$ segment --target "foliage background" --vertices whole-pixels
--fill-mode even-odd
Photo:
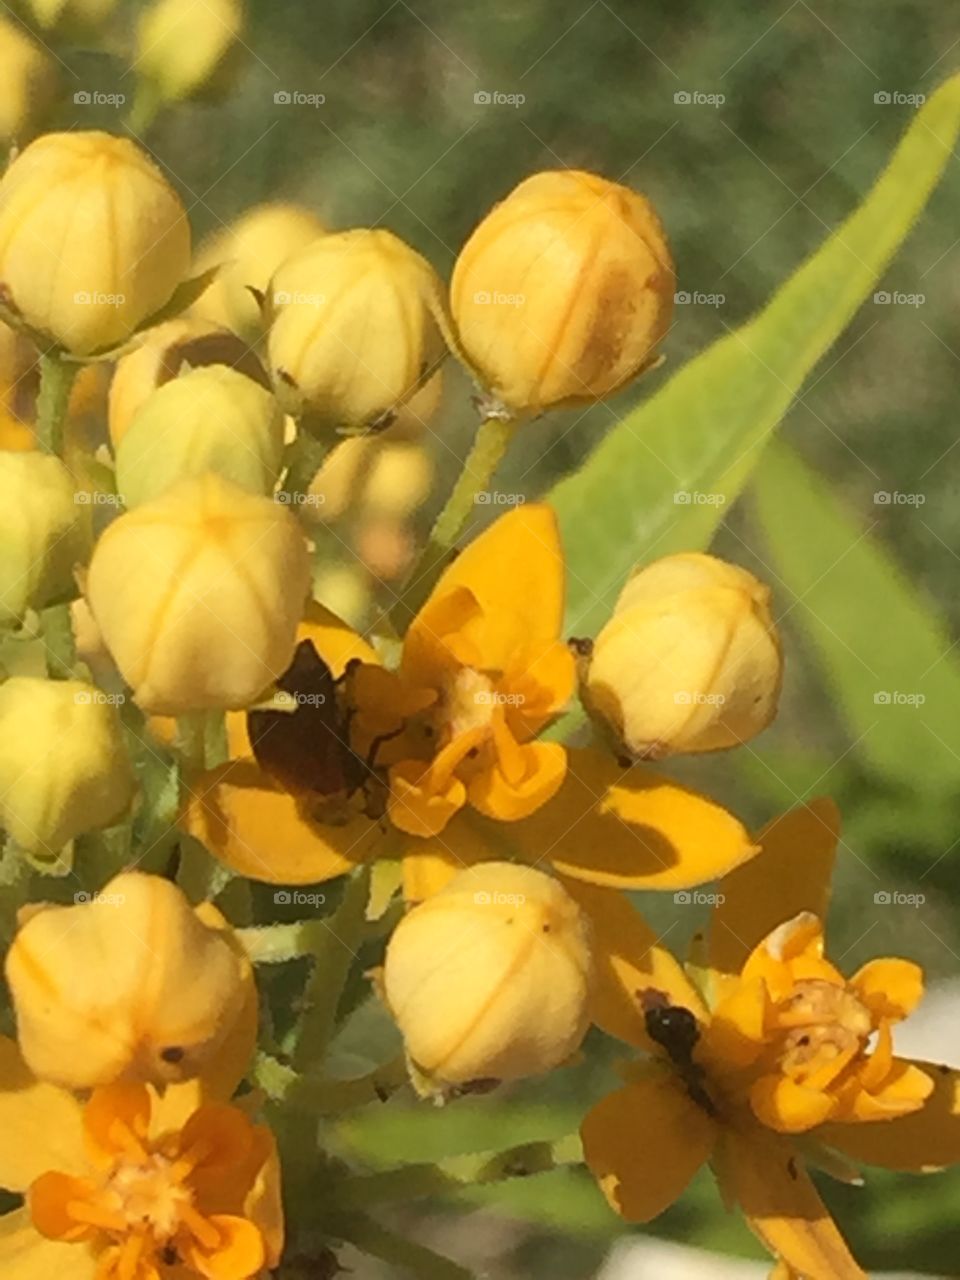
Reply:
[[[305,0],[252,0],[246,68],[221,102],[185,105],[163,116],[147,139],[182,186],[198,233],[214,230],[250,203],[284,196],[312,204],[333,227],[385,223],[448,273],[461,241],[489,205],[535,168],[579,165],[627,182],[653,198],[672,238],[682,290],[724,294],[723,305],[680,305],[666,348],[669,364],[638,389],[585,414],[553,414],[528,428],[497,485],[502,491],[541,495],[629,408],[711,341],[750,316],[862,198],[912,116],[912,106],[875,102],[877,92],[926,93],[956,65],[960,36],[951,6],[888,0],[880,7],[822,0],[487,0],[483,5],[434,0],[346,0],[320,6]],[[911,645],[920,616],[871,600],[885,626],[864,635],[861,548],[874,542],[893,557],[952,639],[958,634],[957,392],[960,376],[960,170],[954,162],[881,288],[924,295],[922,306],[867,304],[793,406],[781,430],[843,506],[853,536],[823,560],[830,610],[814,612],[771,545],[762,517],[775,513],[789,545],[803,546],[811,531],[787,505],[763,496],[765,470],[725,521],[715,547],[772,581],[788,644],[788,673],[780,721],[749,749],[680,770],[758,824],[799,797],[827,792],[841,803],[847,828],[833,919],[834,952],[848,969],[890,949],[918,957],[934,979],[957,975],[960,929],[956,887],[959,736],[926,743],[924,775],[904,786],[865,746],[885,737],[894,751],[930,736],[921,709],[840,708],[819,645],[828,633],[869,672],[873,652],[892,654],[900,692],[926,688]],[[587,1176],[557,1173],[461,1197],[453,1226],[430,1206],[418,1228],[437,1246],[499,1278],[589,1275],[623,1227],[609,1214]],[[376,1159],[423,1158],[497,1129],[506,1141],[570,1130],[586,1099],[607,1087],[613,1047],[597,1040],[585,1064],[503,1099],[465,1103],[443,1117],[389,1107],[363,1114],[337,1135],[344,1148]],[[958,1176],[916,1183],[875,1175],[867,1189],[825,1188],[857,1251],[869,1268],[916,1268],[946,1275],[955,1265]],[[708,1179],[651,1229],[658,1235],[760,1257],[745,1229],[722,1213]],[[465,384],[452,385],[430,441],[443,471],[451,475],[473,425]],[[108,93],[123,89],[115,64],[98,52],[70,51],[78,82]],[[694,931],[694,909],[658,901],[643,904],[674,937]],[[873,894],[898,888],[927,897],[920,908],[876,905]],[[320,109],[274,103],[282,90],[326,95]],[[923,495],[923,505],[876,505],[877,490]],[[721,107],[675,103],[680,91],[726,95]],[[522,106],[477,104],[479,91],[526,95]],[[477,1203],[498,1216],[471,1219]],[[117,127],[109,107],[98,122]],[[358,1260],[358,1274],[380,1274]]]

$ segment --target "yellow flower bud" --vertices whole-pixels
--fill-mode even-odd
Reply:
[[[510,1080],[543,1073],[561,1064],[578,1048],[588,1024],[587,1006],[593,964],[587,927],[577,905],[556,880],[532,868],[490,861],[456,875],[444,889],[411,911],[395,930],[388,947],[383,974],[383,995],[403,1035],[412,1064],[436,1088],[482,1080]]]
[[[243,27],[243,6],[240,0],[155,0],[141,15],[138,26],[137,54],[135,65],[138,72],[155,87],[162,101],[177,101],[195,94],[214,76],[234,47]]]
[[[270,392],[242,374],[221,365],[195,369],[158,388],[140,408],[116,453],[116,487],[128,510],[158,496],[180,480],[212,470],[245,490],[265,495],[272,494],[281,473],[284,442],[284,417]]]
[[[386,426],[417,392],[446,350],[436,319],[441,283],[428,261],[386,230],[354,230],[322,237],[284,263],[274,275],[265,298],[269,323],[268,356],[277,397],[288,413],[305,417],[311,428]]]
[[[590,173],[570,170],[541,172],[525,180],[487,215],[465,244],[455,264],[451,288],[451,308],[465,359],[495,398],[513,412],[535,412],[552,405],[603,398],[629,382],[652,361],[655,348],[669,328],[675,285],[674,267],[663,229],[649,201],[627,188]]]
[[[291,665],[297,629],[309,586],[310,558],[304,537],[291,511],[268,498],[249,494],[210,472],[200,478],[184,480],[161,496],[125,514],[109,525],[94,549],[86,582],[86,597],[105,644],[141,707],[148,712],[173,715],[202,709],[238,709],[248,706]]]
[[[364,504],[378,514],[400,517],[409,516],[423,503],[429,494],[433,479],[433,463],[429,454],[421,445],[414,443],[393,444],[384,442],[376,454],[364,492]]]
[[[284,261],[293,254],[305,248],[324,233],[325,227],[311,210],[293,203],[266,203],[250,209],[229,226],[215,235],[202,246],[196,264],[198,273],[223,263],[218,275],[192,308],[196,315],[226,327],[251,340],[259,336],[263,328],[262,315],[254,293],[265,295],[271,278]]]
[[[6,972],[16,1014],[19,1045],[27,1065],[38,1078],[72,1089],[87,1089],[123,1080],[169,1083],[197,1075],[236,1023],[250,989],[249,965],[218,912],[207,903],[194,910],[180,889],[163,877],[125,871],[95,894],[77,893],[74,906],[44,906],[23,922],[6,957]]]
[[[43,28],[48,30],[60,25],[70,28],[81,29],[89,29],[105,21],[117,6],[118,0],[28,0],[28,5],[37,23]]]
[[[84,832],[108,826],[119,820],[131,803],[135,787],[133,770],[126,752],[116,706],[103,692],[87,682],[72,680],[56,681],[30,676],[15,676],[0,684],[0,823],[20,847],[47,858],[55,857],[67,842]]]
[[[655,759],[672,754],[710,751],[733,747],[752,738],[769,724],[776,712],[782,676],[782,657],[778,633],[771,613],[769,589],[746,570],[708,555],[691,553],[667,556],[635,572],[623,590],[612,617],[594,641],[583,693],[590,709],[609,724],[627,751],[634,757]]]
[[[0,285],[9,306],[32,328],[81,356],[108,349],[128,338],[135,328],[166,303],[190,265],[190,230],[181,201],[162,173],[135,143],[103,133],[78,131],[43,135],[23,151],[0,180]]]
[[[108,405],[108,426],[111,442],[116,449],[140,408],[156,389],[192,368],[222,365],[244,374],[265,387],[269,387],[269,380],[254,352],[232,332],[203,318],[183,316],[146,331],[136,347],[117,362],[110,386]]]
[[[57,72],[52,61],[21,27],[4,17],[0,17],[0,63],[4,76],[4,90],[0,98],[0,138],[6,143],[22,139],[55,97],[57,86]]]
[[[0,625],[21,619],[28,608],[40,609],[72,593],[74,568],[86,558],[89,542],[89,522],[85,508],[78,503],[74,483],[67,469],[59,459],[37,453],[0,451]]]

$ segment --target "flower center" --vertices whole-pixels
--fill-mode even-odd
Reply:
[[[107,1178],[102,1194],[104,1202],[115,1207],[116,1212],[124,1217],[127,1228],[147,1226],[156,1240],[162,1242],[171,1239],[179,1229],[184,1213],[193,1204],[193,1193],[183,1182],[183,1170],[168,1158],[158,1153],[153,1153],[143,1165],[123,1163]]]
[[[798,982],[788,996],[777,1004],[773,1016],[773,1024],[776,1032],[775,1051],[781,1071],[799,1083],[805,1083],[820,1074],[840,1069],[863,1049],[874,1027],[870,1013],[856,997],[843,987],[823,980],[812,979]]]
[[[477,729],[487,729],[491,724],[498,697],[493,683],[489,677],[471,668],[461,668],[451,682],[447,685],[440,713],[450,739]]]

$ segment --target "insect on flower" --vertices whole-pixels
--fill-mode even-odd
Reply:
[[[694,1052],[701,1035],[694,1013],[685,1007],[671,1004],[666,993],[652,988],[637,993],[644,1016],[645,1029],[651,1040],[663,1048],[680,1075],[691,1099],[712,1117],[716,1115],[716,1108],[704,1085],[704,1069],[694,1060]]]
[[[276,693],[269,703],[249,711],[247,719],[249,739],[258,764],[286,789],[317,804],[324,822],[347,821],[351,801],[359,792],[363,794],[362,811],[370,818],[381,818],[386,811],[387,781],[375,763],[380,747],[393,733],[374,738],[364,756],[352,746],[351,727],[355,709],[351,703],[350,683],[360,660],[351,661],[338,679],[310,640],[300,641],[290,667],[276,683]]]

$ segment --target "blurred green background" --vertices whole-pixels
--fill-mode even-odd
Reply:
[[[672,0],[488,0],[480,6],[429,0],[365,0],[319,5],[303,0],[252,0],[245,66],[220,102],[185,104],[161,116],[147,138],[183,191],[198,235],[215,230],[253,202],[286,197],[312,205],[332,227],[384,224],[408,239],[446,275],[466,234],[494,201],[536,168],[587,167],[640,189],[656,203],[674,247],[681,290],[723,299],[678,306],[663,368],[622,397],[585,413],[553,414],[526,428],[498,487],[538,496],[576,463],[630,405],[653,391],[693,354],[749,317],[864,196],[916,108],[887,97],[929,93],[960,61],[960,31],[951,6],[888,0],[883,4]],[[822,642],[827,631],[849,650],[863,603],[857,553],[828,556],[809,581],[832,575],[834,613],[813,616],[763,525],[779,504],[762,499],[763,469],[752,491],[728,515],[715,548],[771,581],[787,639],[788,671],[780,720],[750,749],[678,768],[755,823],[810,794],[831,793],[845,812],[845,839],[833,916],[834,953],[848,970],[890,949],[920,958],[934,980],[957,974],[960,729],[928,742],[930,765],[902,780],[864,747],[876,734],[910,745],[933,736],[921,708],[841,708]],[[960,382],[960,170],[953,160],[929,207],[880,287],[924,301],[867,304],[792,408],[782,430],[841,506],[860,547],[878,544],[940,620],[934,635],[945,656],[960,629],[958,392]],[[530,1275],[573,1279],[592,1274],[612,1241],[624,1234],[587,1177],[564,1172],[462,1198],[456,1229],[429,1216],[418,1229],[462,1262],[482,1257],[484,1273],[499,1280]],[[824,1190],[866,1266],[956,1274],[958,1176],[923,1183],[878,1174],[864,1190],[827,1185]],[[515,1093],[505,1113],[496,1099],[467,1104],[446,1125],[504,1137],[569,1129],[587,1100],[608,1086],[614,1047],[598,1039],[590,1063]],[[652,1229],[673,1239],[761,1257],[738,1220],[724,1215],[708,1178]],[[390,1107],[356,1122],[349,1143],[372,1158],[424,1152],[424,1118]],[[431,439],[445,487],[475,425],[466,382],[453,375]],[[895,610],[859,655],[894,653],[899,691],[927,689],[912,647],[913,618]],[[121,87],[122,68],[105,53],[69,45],[57,50],[84,83],[108,93]],[[925,894],[921,908],[875,905],[874,893],[898,889]],[[476,1202],[533,1225],[525,1228],[462,1216]],[[787,545],[802,550],[812,529],[784,509]],[[322,107],[277,104],[280,91],[326,95]],[[643,904],[661,924],[693,913],[660,901]],[[922,504],[876,504],[876,491],[921,494]],[[518,106],[476,99],[494,93],[524,96]],[[697,93],[725,97],[719,105],[676,100]],[[93,124],[68,106],[63,124]],[[116,113],[106,108],[97,122],[116,129]]]

